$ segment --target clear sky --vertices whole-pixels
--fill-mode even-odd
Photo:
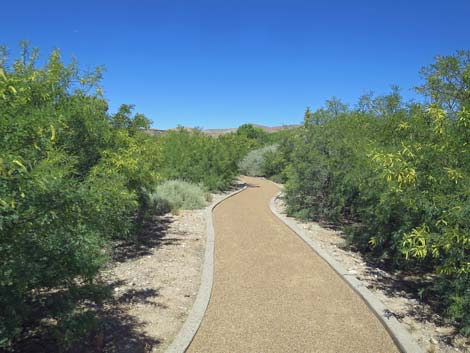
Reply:
[[[252,0],[186,1],[170,0],[136,1],[104,0],[59,1],[43,0],[5,0],[1,2],[0,42],[15,50],[20,39],[27,39],[45,55],[53,48],[60,48],[65,59],[75,55],[83,67],[91,68],[103,64],[107,67],[103,84],[112,112],[122,103],[136,104],[136,111],[146,114],[157,128],[167,128],[182,125],[208,128],[235,127],[247,122],[269,125],[300,123],[306,106],[318,108],[327,99],[335,95],[348,103],[355,103],[358,96],[371,90],[379,94],[386,93],[392,83],[399,85],[405,98],[415,98],[412,88],[420,83],[419,68],[432,62],[435,55],[451,54],[458,49],[470,49],[470,0],[305,1],[295,0],[276,1]]]

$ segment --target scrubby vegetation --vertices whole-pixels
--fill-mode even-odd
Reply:
[[[352,244],[369,256],[396,269],[412,269],[434,274],[434,280],[419,291],[423,298],[439,298],[439,308],[457,323],[465,334],[470,334],[470,193],[470,52],[460,51],[455,56],[438,57],[436,62],[422,71],[424,82],[417,90],[425,95],[426,103],[404,103],[396,86],[389,95],[376,97],[371,94],[361,97],[356,107],[350,108],[334,97],[325,107],[314,112],[306,110],[304,126],[280,144],[276,153],[267,156],[265,174],[286,181],[286,201],[289,213],[298,217],[342,225],[350,237]]]
[[[180,128],[175,131],[170,131],[166,134],[157,138],[161,147],[162,158],[160,172],[161,176],[166,179],[178,179],[198,184],[202,184],[210,190],[223,190],[229,187],[238,175],[238,169],[237,164],[246,152],[248,147],[244,143],[247,139],[240,138],[234,134],[224,135],[217,138],[213,138],[206,135],[199,131],[191,132],[182,128]]]
[[[54,51],[43,68],[36,68],[37,51],[28,52],[27,46],[23,46],[22,56],[10,65],[2,58],[0,73],[0,180],[0,260],[1,264],[0,283],[0,347],[7,347],[28,327],[41,327],[46,322],[54,322],[53,329],[65,345],[69,344],[70,337],[87,330],[92,317],[83,304],[93,291],[93,279],[106,260],[106,244],[110,239],[130,236],[136,215],[144,211],[139,207],[140,189],[154,183],[158,178],[156,172],[160,157],[153,144],[144,136],[136,134],[136,129],[148,127],[149,121],[140,115],[132,115],[131,107],[125,106],[115,115],[108,114],[106,101],[102,97],[98,83],[101,77],[101,70],[82,73],[75,62],[66,66],[61,62],[59,52]],[[128,124],[120,123],[125,118]]]
[[[133,239],[147,218],[157,211],[153,197],[160,196],[168,201],[170,208],[200,206],[203,202],[199,188],[179,182],[163,182],[167,179],[177,178],[205,185],[208,189],[223,189],[229,187],[238,173],[237,165],[245,150],[242,139],[233,135],[215,139],[182,131],[171,133],[161,139],[146,135],[141,131],[149,127],[150,121],[143,115],[133,113],[133,105],[122,105],[117,113],[111,115],[99,84],[102,76],[102,68],[83,73],[75,60],[67,65],[62,62],[58,50],[52,53],[43,67],[38,66],[38,52],[23,43],[21,56],[15,60],[8,60],[5,48],[0,51],[0,324],[0,349],[12,348],[18,340],[47,333],[54,336],[62,348],[67,348],[94,326],[94,308],[106,295],[106,288],[100,285],[97,275],[110,256],[111,243],[122,238]],[[156,189],[156,194],[147,191]]]
[[[264,169],[265,160],[268,153],[275,154],[277,147],[276,145],[271,145],[250,151],[240,162],[239,165],[240,172],[245,175],[252,176],[262,176],[266,174],[266,172]]]
[[[178,210],[180,209],[187,210],[203,208],[205,206],[206,202],[205,194],[202,188],[197,185],[179,180],[168,180],[157,186],[154,191],[149,196],[158,213],[165,213],[172,210]]]
[[[18,340],[46,332],[53,335],[64,349],[70,346],[94,326],[94,306],[107,295],[96,276],[109,259],[113,240],[133,238],[150,215],[176,209],[202,207],[205,202],[205,191],[229,189],[240,170],[249,175],[262,175],[286,184],[286,201],[289,213],[298,217],[342,225],[354,246],[369,256],[395,269],[416,269],[434,276],[434,281],[421,290],[422,297],[440,298],[439,308],[457,323],[464,333],[470,333],[470,91],[470,52],[459,52],[454,56],[437,58],[436,62],[423,70],[424,84],[417,89],[426,97],[426,103],[403,102],[397,87],[385,96],[364,95],[353,109],[334,97],[315,113],[307,109],[303,127],[270,134],[247,123],[236,132],[215,138],[181,128],[156,137],[142,133],[151,123],[143,114],[133,114],[133,105],[122,105],[116,114],[110,113],[100,86],[102,68],[83,73],[76,62],[64,65],[57,50],[52,53],[43,67],[37,66],[38,52],[23,44],[21,57],[11,62],[3,48],[0,55],[0,349],[11,349]]]

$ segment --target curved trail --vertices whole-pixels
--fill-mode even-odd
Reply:
[[[210,303],[199,330],[187,351],[195,353],[212,353],[318,352],[322,353],[337,352],[385,353],[398,351],[389,335],[376,317],[356,294],[335,272],[294,233],[271,213],[268,205],[271,198],[279,191],[275,185],[265,180],[246,177],[244,181],[248,183],[248,189],[225,201],[214,210],[215,246],[215,261],[214,284]]]

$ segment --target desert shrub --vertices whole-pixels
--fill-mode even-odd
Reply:
[[[265,163],[265,156],[269,153],[274,153],[278,147],[276,145],[272,145],[250,151],[240,162],[239,165],[240,172],[245,175],[254,176],[265,176],[264,172],[263,167]]]
[[[181,128],[177,130],[168,132],[166,135],[157,138],[161,147],[161,152],[162,158],[160,171],[160,175],[165,179],[178,179],[198,184],[203,184],[208,190],[222,190],[228,188],[233,182],[238,175],[238,169],[237,164],[245,152],[246,148],[238,137],[233,134],[216,138],[207,136],[198,131],[192,132]]]
[[[163,215],[172,211],[176,210],[178,208],[173,207],[168,199],[162,197],[155,192],[149,192],[147,195],[147,199],[148,209],[152,210],[153,214],[158,215]]]
[[[363,96],[354,110],[333,99],[323,108],[313,112],[307,110],[302,128],[290,138],[295,148],[287,155],[288,165],[284,170],[287,177],[286,198],[288,213],[299,217],[346,225],[352,243],[369,256],[385,262],[393,268],[411,268],[434,272],[436,279],[433,284],[445,313],[459,324],[463,332],[470,333],[469,316],[470,231],[468,220],[470,213],[470,97],[464,87],[470,83],[470,53],[460,52],[455,57],[438,57],[437,62],[424,71],[425,84],[419,89],[428,95],[432,104],[404,103],[395,87],[389,95],[379,97]],[[268,155],[266,165],[272,175],[276,170],[275,155]],[[462,85],[450,87],[448,77],[456,78]]]
[[[85,290],[96,283],[96,275],[107,260],[110,239],[131,235],[138,214],[145,211],[141,189],[154,187],[158,179],[159,148],[153,139],[144,136],[139,130],[149,125],[142,115],[132,115],[130,106],[125,106],[115,115],[110,115],[98,84],[101,77],[101,69],[82,74],[76,62],[64,66],[57,51],[52,52],[44,67],[37,67],[37,52],[23,45],[20,58],[12,62],[2,61],[0,67],[0,265],[0,349],[7,349],[29,332],[36,332],[44,328],[44,320],[55,323],[50,329],[55,332],[62,332],[58,337],[63,345],[69,345],[92,326],[92,312],[84,313],[83,306],[97,301],[98,297]],[[73,323],[79,316],[85,320]],[[124,120],[122,124],[113,123]]]
[[[205,199],[205,194],[202,188],[197,185],[179,180],[168,180],[156,186],[155,190],[149,195],[150,199],[156,210],[162,213],[169,210],[176,210],[181,209],[186,210],[203,208],[206,204]]]
[[[162,158],[159,173],[163,179],[179,179],[202,185],[210,190],[224,190],[230,187],[239,173],[240,162],[250,150],[260,148],[269,142],[283,139],[290,132],[284,131],[273,134],[269,134],[263,130],[250,124],[241,125],[235,133],[223,134],[216,138],[205,135],[199,130],[189,130],[181,128],[171,131],[162,136],[156,138],[161,148]]]
[[[242,124],[237,130],[235,134],[239,139],[243,140],[245,145],[247,146],[248,150],[259,148],[265,145],[269,142],[270,138],[270,134],[259,127],[255,126],[252,124]]]
[[[114,223],[118,229],[123,229],[119,236],[129,236],[131,231],[136,230],[141,227],[142,223],[149,217],[152,211],[148,206],[147,197],[145,190],[153,188],[161,179],[160,175],[157,171],[160,163],[160,148],[154,139],[141,133],[131,137],[126,130],[116,130],[113,136],[113,147],[101,151],[101,159],[90,171],[90,176],[98,180],[114,180],[119,179],[123,184],[125,191],[119,191],[123,196],[127,191],[134,195],[134,207],[130,209],[126,217],[122,217],[121,220]],[[132,227],[124,227],[120,225],[124,220]],[[134,220],[134,224],[129,223],[130,220]],[[116,192],[121,189],[115,188]],[[107,190],[106,186],[102,190]]]
[[[298,135],[298,128],[294,128],[289,130],[283,130],[276,133],[273,133],[271,139],[275,142],[277,147],[275,150],[267,151],[264,155],[261,167],[263,175],[278,183],[285,183],[287,180],[288,169],[292,153],[296,144],[296,138]]]

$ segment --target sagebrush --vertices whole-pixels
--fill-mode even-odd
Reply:
[[[263,169],[265,162],[265,158],[268,153],[272,153],[276,151],[278,145],[270,145],[272,146],[267,146],[257,149],[251,151],[240,161],[239,166],[240,172],[245,175],[252,176],[265,176],[265,170]]]
[[[152,203],[159,213],[167,212],[170,210],[176,211],[177,210],[189,210],[202,208],[206,205],[205,194],[204,190],[197,185],[187,182],[179,180],[168,180],[156,186],[153,192],[148,195]]]

